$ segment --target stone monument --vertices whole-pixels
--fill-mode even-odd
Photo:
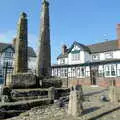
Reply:
[[[68,114],[73,116],[76,117],[80,116],[83,112],[83,104],[82,106],[83,98],[83,93],[81,85],[79,85],[71,87],[70,92],[69,100],[68,109]]]
[[[40,33],[40,37],[38,43],[39,41],[38,45],[39,43],[38,51],[37,60],[36,73],[38,77],[50,77],[51,75],[51,52],[50,41],[50,37],[49,22],[49,2],[45,0],[43,0],[42,4],[41,19]]]
[[[18,23],[17,33],[15,47],[15,53],[14,60],[15,58],[14,65],[14,69],[13,74],[9,74],[7,75],[6,86],[13,88],[25,88],[32,87],[36,85],[36,82],[35,75],[34,75],[30,73],[28,73],[28,54],[27,56],[28,50],[27,52],[28,48],[28,40],[27,33],[28,35],[27,30],[27,17],[26,13],[23,12],[20,16]]]
[[[18,23],[17,35],[16,39],[15,48],[15,60],[14,69],[14,73],[23,73],[27,72],[28,68],[28,54],[27,56],[28,50],[28,41],[27,37],[28,39],[27,32],[27,17],[26,13],[23,12],[20,16]]]

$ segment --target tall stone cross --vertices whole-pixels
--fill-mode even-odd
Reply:
[[[43,0],[42,4],[41,19],[40,33],[39,42],[38,40],[39,44],[38,50],[37,53],[38,51],[37,61],[36,72],[38,77],[43,76],[47,76],[48,78],[51,74],[51,51],[50,40],[50,36],[49,21],[49,2],[45,0]]]
[[[15,46],[15,58],[14,69],[14,73],[22,73],[27,72],[28,68],[28,54],[27,56],[28,51],[27,53],[28,47],[28,42],[27,37],[28,39],[27,34],[27,17],[26,13],[23,12],[20,16],[18,23],[17,34]]]

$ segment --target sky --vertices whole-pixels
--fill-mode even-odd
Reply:
[[[116,26],[120,21],[120,0],[49,0],[50,2],[50,21],[51,43],[51,50],[52,64],[56,63],[56,59],[57,57],[61,52],[61,45],[66,44],[69,48],[75,40],[83,44],[87,45],[105,41],[106,39],[111,40],[117,39],[116,38]],[[29,46],[32,46],[36,51],[38,46],[37,45],[39,37],[40,29],[40,24],[41,4],[42,0],[0,0],[0,42],[12,43],[12,39],[16,36],[17,24],[19,17],[21,12],[26,12],[28,16],[28,36]]]

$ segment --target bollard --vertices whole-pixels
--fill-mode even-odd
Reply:
[[[50,87],[48,90],[48,97],[52,102],[53,103],[54,102],[55,94],[55,88],[54,87]]]

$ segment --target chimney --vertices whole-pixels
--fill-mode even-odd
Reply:
[[[120,24],[117,24],[117,46],[120,50]]]
[[[62,48],[62,54],[64,55],[67,50],[67,46],[65,45],[63,45]]]
[[[15,48],[16,41],[16,38],[14,38],[13,41],[13,43],[12,43]]]

